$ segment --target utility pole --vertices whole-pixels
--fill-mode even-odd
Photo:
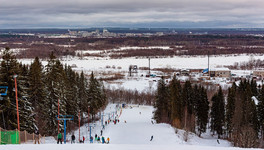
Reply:
[[[209,50],[208,52],[208,74],[210,78],[209,64]]]
[[[149,58],[149,77],[150,75],[150,56]]]
[[[17,78],[17,75],[16,74],[13,76],[15,80],[15,93],[16,93],[17,123],[18,124],[18,131],[20,135],[19,111],[18,110],[17,80],[16,79]],[[20,138],[19,138],[19,144],[20,144]],[[20,137],[20,136],[19,137]]]

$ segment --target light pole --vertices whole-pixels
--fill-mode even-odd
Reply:
[[[20,134],[20,129],[19,116],[18,106],[18,102],[17,89],[17,80],[16,82],[17,75],[16,74],[12,77],[14,77],[15,83],[15,88],[16,98],[16,102],[17,116],[17,121],[18,127],[18,131]],[[20,142],[20,137],[19,139],[19,144]]]

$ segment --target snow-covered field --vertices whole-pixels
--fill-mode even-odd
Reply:
[[[116,68],[121,66],[121,70],[122,70],[127,71],[128,71],[129,65],[136,65],[139,67],[148,67],[149,65],[149,60],[146,58],[131,58],[115,59],[105,58],[85,57],[85,58],[81,60],[77,57],[73,58],[66,58],[62,60],[63,65],[64,64],[68,64],[69,65],[76,64],[77,66],[76,70],[105,70],[107,65],[108,66],[115,66],[116,70],[120,70]],[[180,69],[184,68],[193,69],[200,69],[207,68],[208,64],[208,60],[207,56],[174,56],[176,57],[164,58],[151,58],[150,63],[151,68],[167,68]],[[210,68],[215,68],[213,67],[228,65],[232,65],[236,62],[243,62],[248,61],[253,58],[252,57],[251,55],[247,55],[243,54],[244,55],[231,55],[211,56],[210,59]],[[34,60],[30,59],[21,59],[23,60],[18,60],[26,64],[29,64]],[[260,55],[256,55],[255,54],[254,59],[259,59],[263,60],[264,56]],[[47,64],[47,61],[43,61],[43,65]]]
[[[67,64],[71,66],[74,66],[74,70],[79,72],[83,70],[85,74],[89,74],[93,71],[97,78],[104,77],[108,77],[101,74],[108,74],[108,76],[112,76],[116,73],[119,73],[125,75],[124,79],[116,80],[112,82],[105,82],[105,87],[110,88],[122,88],[131,90],[144,91],[156,90],[156,84],[159,78],[147,78],[141,77],[147,75],[149,70],[141,70],[136,74],[132,74],[135,76],[132,78],[128,78],[128,71],[129,65],[137,65],[139,69],[139,67],[148,67],[150,61],[146,58],[137,58],[137,59],[133,57],[129,58],[115,59],[111,59],[107,57],[102,58],[92,57],[85,57],[81,60],[79,57],[75,57],[71,58],[62,58],[61,61],[63,64]],[[151,58],[150,63],[151,69],[156,68],[181,69],[185,68],[192,69],[203,69],[208,67],[208,60],[207,56],[174,56],[176,57],[164,58]],[[259,59],[263,60],[264,56],[260,55],[248,55],[245,54],[241,55],[232,55],[210,56],[210,68],[221,67],[227,65],[232,65],[237,62],[239,63],[248,61],[252,59]],[[245,77],[251,74],[252,70],[243,71],[235,70],[230,73],[235,74],[240,77]],[[231,85],[227,85],[228,81],[224,79],[215,79],[213,82],[220,85],[225,89]],[[26,64],[32,63],[33,59],[22,59],[18,60]],[[163,75],[163,72],[152,72],[153,73]],[[43,65],[47,65],[47,61],[43,60]],[[170,47],[162,47],[165,49]],[[90,51],[93,53],[98,51]],[[137,47],[129,47],[132,48],[139,48]],[[121,50],[126,48],[120,48]]]
[[[2,150],[70,150],[84,150],[89,149],[104,150],[108,149],[109,150],[159,150],[163,149],[170,150],[194,150],[210,150],[214,149],[217,150],[221,150],[225,149],[232,150],[241,149],[239,148],[233,148],[230,143],[224,140],[220,140],[220,144],[218,144],[215,137],[213,137],[208,133],[202,135],[202,139],[193,134],[189,134],[189,139],[186,143],[183,139],[183,135],[184,131],[179,129],[177,133],[175,133],[175,129],[169,125],[165,124],[152,124],[151,122],[153,114],[152,113],[154,109],[150,106],[141,106],[131,105],[123,110],[120,116],[120,122],[115,125],[111,122],[103,131],[103,135],[105,138],[110,137],[110,144],[92,143],[86,142],[83,144],[71,144],[69,143],[60,145],[56,144],[55,139],[48,137],[46,139],[46,144],[36,145],[29,144],[13,145],[1,145],[0,148]],[[92,129],[92,137],[96,134],[100,135],[101,126],[99,121],[93,124],[97,125]],[[105,116],[104,119],[109,119],[107,113],[117,110],[114,104],[110,104],[104,112]],[[88,138],[86,125],[81,128],[81,136]],[[78,139],[78,131],[79,130],[75,131],[76,139]],[[153,134],[153,141],[150,141],[150,138]],[[121,110],[120,108],[117,113],[120,114]],[[67,137],[70,138],[70,133]]]

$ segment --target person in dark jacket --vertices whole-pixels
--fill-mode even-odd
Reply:
[[[39,131],[37,129],[35,132],[35,142],[33,143],[37,144],[36,143],[40,144],[39,137]]]
[[[75,136],[76,135],[72,134],[71,139],[71,144],[74,143],[75,143]]]
[[[153,136],[152,134],[150,141],[154,140],[153,139]]]

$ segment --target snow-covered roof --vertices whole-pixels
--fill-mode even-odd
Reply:
[[[210,68],[210,71],[231,71],[227,68]]]

